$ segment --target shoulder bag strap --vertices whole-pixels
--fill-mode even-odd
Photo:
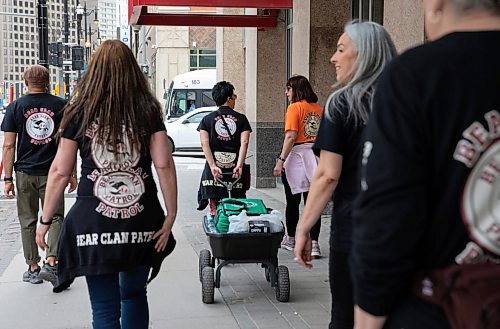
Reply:
[[[217,112],[220,116],[222,121],[223,121],[223,124],[229,136],[230,140],[231,140],[233,135],[232,134],[225,119],[220,111],[221,110],[217,110]]]

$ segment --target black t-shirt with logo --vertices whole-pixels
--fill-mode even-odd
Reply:
[[[241,141],[241,133],[245,131],[253,131],[246,116],[226,106],[221,106],[218,110],[211,113],[204,117],[199,126],[198,131],[203,130],[208,132],[209,136],[209,142],[215,163],[224,172],[230,173],[237,163]],[[229,196],[226,189],[214,180],[207,162],[202,175],[198,197],[199,204],[203,200],[211,198],[217,199]],[[245,193],[245,187],[241,181],[234,185],[232,193],[232,197],[244,197]],[[228,133],[227,128],[230,130]]]
[[[341,155],[343,158],[340,178],[332,198],[333,202],[332,224],[331,235],[331,247],[337,251],[349,252],[351,247],[352,223],[352,204],[359,190],[359,173],[362,145],[362,134],[365,127],[363,124],[356,124],[354,120],[348,116],[348,109],[345,105],[334,109],[331,118],[327,118],[326,112],[323,116],[313,149],[315,154],[319,156],[321,150],[326,150]]]
[[[66,216],[60,238],[58,253],[58,274],[60,282],[67,282],[77,276],[113,273],[131,268],[142,264],[147,265],[154,254],[152,235],[162,226],[165,216],[157,195],[157,189],[153,178],[151,154],[143,155],[133,150],[125,132],[121,139],[109,144],[96,136],[98,126],[94,123],[86,131],[83,137],[78,136],[82,115],[77,115],[64,130],[63,137],[77,142],[81,158],[81,174],[77,194],[77,200]],[[152,133],[166,129],[159,117]]]
[[[198,131],[203,130],[207,131],[210,137],[210,147],[213,153],[216,152],[229,152],[238,155],[239,150],[241,143],[241,133],[245,131],[252,131],[248,120],[245,115],[241,114],[226,106],[222,106],[217,110],[205,116],[197,129]],[[227,159],[220,158],[222,159],[215,159],[216,161],[220,160],[220,164],[224,164]],[[230,131],[230,135],[228,132],[221,117],[221,114]]]
[[[20,171],[29,175],[40,176],[46,176],[57,151],[57,145],[54,137],[57,132],[62,119],[63,111],[66,101],[59,97],[46,93],[35,93],[26,95],[13,102],[8,106],[0,129],[5,132],[13,132],[17,133],[17,155],[14,167],[15,171]]]
[[[464,264],[500,260],[500,31],[451,33],[438,40],[411,50],[398,57],[389,65],[380,79],[375,96],[373,110],[367,130],[367,141],[363,152],[362,191],[354,209],[352,268],[355,302],[368,312],[377,315],[392,315],[409,295],[409,284],[416,273],[444,267],[454,263]],[[403,317],[412,320],[417,314],[407,313]]]

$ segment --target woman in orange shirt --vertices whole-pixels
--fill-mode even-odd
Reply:
[[[303,195],[304,205],[307,199],[310,183],[319,159],[313,153],[312,146],[315,141],[320,122],[323,114],[323,109],[317,104],[318,98],[314,92],[310,83],[304,76],[296,75],[288,79],[286,86],[286,94],[291,104],[288,106],[285,121],[285,136],[282,149],[273,172],[274,176],[282,176],[286,199],[286,211],[285,211],[287,231],[281,245],[284,249],[293,250],[295,245],[295,232],[299,217],[299,207]],[[311,231],[312,248],[311,257],[321,257],[318,241],[320,230],[321,222],[319,219]]]

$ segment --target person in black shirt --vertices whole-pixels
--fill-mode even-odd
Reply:
[[[9,105],[2,123],[1,128],[4,132],[3,157],[5,176],[5,195],[13,198],[16,194],[14,189],[13,168],[16,174],[17,200],[17,207],[18,215],[21,226],[21,236],[25,260],[29,268],[23,275],[23,282],[42,283],[44,279],[54,283],[56,278],[57,264],[57,245],[64,215],[64,199],[60,200],[57,211],[54,216],[54,224],[51,228],[48,238],[48,249],[46,255],[46,260],[41,270],[38,264],[40,258],[35,239],[36,226],[39,209],[39,200],[44,201],[49,168],[56,154],[57,145],[54,137],[59,128],[65,104],[65,100],[46,92],[49,82],[49,70],[41,65],[35,65],[26,69],[24,73],[25,83],[28,89],[28,94],[18,99]],[[76,189],[76,176],[72,175],[68,193]],[[14,164],[14,157],[17,140],[17,157]]]
[[[127,328],[148,329],[149,315],[146,284],[158,273],[162,260],[176,245],[171,232],[177,213],[177,184],[175,167],[162,118],[161,107],[150,91],[148,84],[129,47],[118,40],[107,40],[98,49],[93,56],[78,88],[78,94],[67,107],[61,125],[60,142],[56,157],[50,168],[47,186],[47,196],[37,232],[37,243],[42,248],[47,248],[43,238],[51,224],[51,218],[58,199],[75,163],[78,149],[81,157],[81,178],[76,202],[66,216],[59,242],[58,292],[64,289],[78,276],[85,276],[91,301],[94,328]],[[152,164],[155,166],[167,214],[163,210],[158,198],[158,191],[153,177]]]
[[[339,89],[330,95],[313,149],[320,157],[319,164],[312,180],[308,199],[302,216],[297,227],[295,253],[297,262],[307,268],[313,267],[310,263],[312,246],[309,233],[333,194],[333,210],[330,243],[330,285],[332,296],[331,329],[353,329],[354,309],[350,271],[348,261],[351,248],[352,214],[352,204],[359,189],[359,164],[362,143],[361,136],[366,125],[377,80],[385,65],[397,52],[389,35],[382,26],[373,22],[359,22],[355,21],[347,24],[338,42],[336,51],[330,61],[335,65]]]
[[[212,97],[219,108],[203,118],[198,128],[202,147],[206,160],[206,164],[202,176],[198,196],[199,210],[204,209],[210,203],[210,211],[214,216],[217,201],[229,195],[226,188],[216,181],[214,177],[222,180],[241,178],[243,173],[244,164],[247,152],[250,135],[252,130],[246,116],[234,110],[237,96],[234,92],[234,87],[230,82],[220,81],[212,88]],[[241,180],[233,186],[232,197],[244,198],[246,189],[245,182]],[[229,173],[229,175],[223,177],[223,173]]]
[[[455,266],[480,263],[491,264],[491,271],[500,266],[499,219],[499,192],[500,82],[500,2],[492,0],[424,0],[426,31],[432,42],[407,51],[391,63],[383,74],[378,85],[363,151],[362,190],[354,210],[352,269],[355,295],[357,328],[450,328],[442,309],[413,295],[410,287],[417,274]],[[432,286],[419,290],[428,295],[432,295]]]

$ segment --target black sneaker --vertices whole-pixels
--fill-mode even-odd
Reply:
[[[28,271],[24,272],[23,275],[23,281],[25,282],[29,282],[33,284],[38,284],[43,283],[43,279],[41,279],[39,275],[41,270],[40,271],[40,268],[35,269],[37,270],[31,271],[30,267],[28,267]]]
[[[40,269],[39,277],[43,280],[51,282],[53,286],[57,286],[57,264],[53,266],[49,265],[48,263],[44,263],[44,264],[41,270]]]
[[[61,283],[60,284],[58,279],[58,285],[54,286],[53,288],[53,292],[55,293],[59,293],[69,288],[72,283],[73,283],[74,279],[70,279],[72,280],[68,280]]]

